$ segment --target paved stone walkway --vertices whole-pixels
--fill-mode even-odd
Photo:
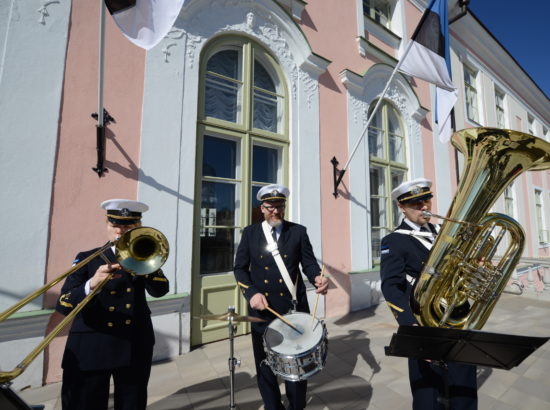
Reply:
[[[378,306],[326,321],[329,337],[326,369],[309,379],[308,398],[308,409],[342,409],[403,410],[411,408],[411,397],[408,383],[406,358],[384,356],[384,349],[398,326],[384,303]],[[204,345],[174,360],[154,365],[149,386],[149,410],[190,409],[227,409],[229,405],[229,372],[228,367],[229,345],[228,340]],[[520,409],[537,410],[550,410],[550,343],[546,343],[518,366],[508,371],[490,368],[480,368],[478,372],[479,394],[479,409],[512,410]],[[504,294],[500,300],[483,331],[530,336],[550,336],[550,301],[527,295],[519,296]],[[263,409],[256,383],[250,337],[246,335],[235,339],[235,355],[242,363],[235,375],[235,400],[238,409]],[[59,397],[60,383],[23,391],[21,396],[30,404],[44,404],[47,410],[61,410]]]

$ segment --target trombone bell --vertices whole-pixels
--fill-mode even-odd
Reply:
[[[150,227],[137,227],[125,233],[117,240],[115,250],[116,259],[126,271],[139,275],[146,275],[154,272],[160,268],[165,262],[169,253],[169,245],[165,236],[159,231]]]

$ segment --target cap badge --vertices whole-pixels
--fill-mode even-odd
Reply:
[[[130,216],[130,212],[128,208],[122,208],[120,212],[120,215],[126,217]]]
[[[422,189],[420,186],[416,186],[412,188],[410,192],[414,195],[416,195],[420,193],[421,193]]]
[[[274,197],[279,195],[279,192],[277,190],[273,190],[271,193],[272,197],[273,195]]]

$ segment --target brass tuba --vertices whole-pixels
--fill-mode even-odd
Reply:
[[[550,169],[550,143],[536,137],[516,131],[491,128],[471,128],[454,133],[452,143],[464,156],[464,171],[457,191],[446,217],[439,217],[445,220],[431,250],[429,257],[411,295],[411,307],[419,323],[423,326],[465,329],[481,329],[485,323],[508,281],[522,254],[525,235],[521,226],[513,219],[505,215],[496,213],[486,214],[496,200],[511,182],[525,171]]]

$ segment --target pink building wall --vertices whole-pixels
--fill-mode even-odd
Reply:
[[[99,8],[96,2],[75,2],[72,7],[71,26],[68,43],[56,162],[51,209],[50,236],[47,269],[47,281],[51,280],[69,269],[77,252],[100,246],[106,242],[105,220],[104,211],[98,207],[103,200],[117,197],[135,199],[137,194],[137,182],[139,163],[140,134],[145,52],[124,38],[107,13],[106,22],[105,67],[104,106],[117,121],[108,126],[105,165],[109,170],[101,179],[91,168],[96,166],[96,122],[90,115],[98,111],[98,37]],[[56,338],[46,352],[45,382],[59,381],[61,376],[60,362],[66,337]],[[54,308],[60,285],[48,291],[45,301],[45,308]],[[61,320],[60,315],[54,313],[50,321],[49,330]]]
[[[356,41],[357,36],[356,15],[356,7],[334,7],[334,2],[329,0],[317,0],[314,5],[305,9],[302,15],[301,26],[314,52],[331,61],[326,72],[320,76],[320,146],[323,253],[326,268],[331,276],[333,285],[326,298],[327,316],[337,316],[349,312],[351,289],[349,273],[351,269],[350,217],[349,196],[347,189],[349,185],[348,175],[345,176],[339,188],[339,197],[335,199],[333,195],[333,171],[329,160],[335,156],[338,160],[340,170],[347,161],[350,148],[347,143],[347,124],[348,118],[347,91],[338,76],[344,69],[363,75],[377,61],[371,56],[363,57],[359,54]],[[422,123],[422,140],[425,145],[426,177],[436,181],[430,120],[426,118]],[[424,107],[430,107],[430,93],[428,85],[421,81],[413,81],[413,88]],[[371,35],[366,39],[390,55],[395,56],[394,50]],[[414,27],[421,14],[416,8],[412,7],[411,11],[412,19],[407,25]],[[349,172],[353,172],[353,159],[349,166]]]

